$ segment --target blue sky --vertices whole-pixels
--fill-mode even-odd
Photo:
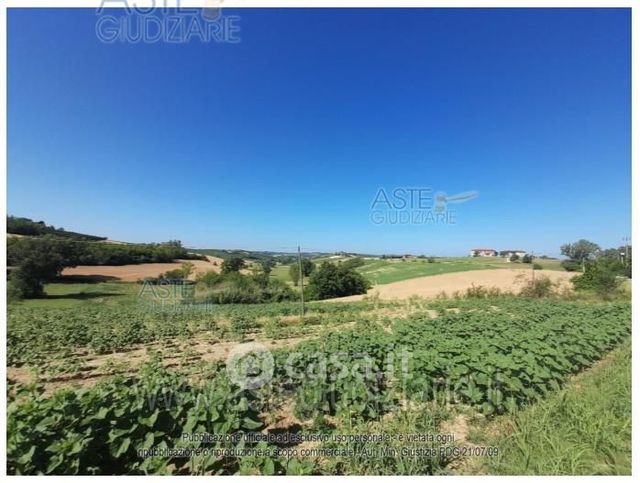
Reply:
[[[557,256],[560,244],[585,237],[605,246],[620,245],[631,230],[630,98],[630,15],[628,10],[286,10],[223,10],[224,16],[238,15],[239,43],[101,43],[96,36],[96,11],[11,9],[8,18],[8,212],[78,231],[138,242],[181,239],[187,246],[283,250],[299,244],[310,250],[378,253],[401,252],[460,256],[473,247],[518,248]],[[426,187],[452,194],[475,190],[480,197],[456,206],[455,224],[378,225],[371,222],[371,204],[379,188]]]

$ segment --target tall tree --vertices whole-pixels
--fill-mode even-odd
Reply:
[[[561,253],[571,259],[581,262],[584,272],[585,266],[585,262],[594,258],[600,249],[599,245],[585,239],[581,239],[576,242],[567,244],[561,246]]]

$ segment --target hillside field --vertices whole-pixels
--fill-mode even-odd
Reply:
[[[426,276],[477,270],[498,269],[524,269],[531,268],[530,264],[513,263],[504,258],[474,257],[453,257],[449,258],[434,258],[432,264],[427,259],[417,258],[404,261],[396,259],[378,259],[364,258],[364,265],[356,269],[374,285],[381,285]],[[544,270],[564,271],[560,264],[560,260],[544,259],[535,259],[535,263],[541,264]],[[273,277],[290,283],[289,265],[277,265],[272,272]],[[323,257],[314,259],[314,263],[319,264],[325,261],[338,263],[349,259],[342,257]]]

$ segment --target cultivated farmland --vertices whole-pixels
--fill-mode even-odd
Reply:
[[[630,304],[626,302],[590,303],[549,299],[544,303],[511,295],[489,299],[454,299],[384,302],[375,300],[340,304],[310,303],[303,319],[296,303],[215,306],[153,309],[132,298],[118,305],[87,300],[72,311],[34,306],[12,306],[9,313],[8,348],[9,378],[8,457],[9,473],[108,474],[118,473],[227,474],[431,474],[454,472],[459,458],[441,450],[443,443],[413,441],[408,447],[395,441],[379,442],[373,434],[448,433],[461,413],[491,420],[513,414],[556,393],[572,375],[588,367],[630,336]],[[273,374],[260,387],[245,387],[226,371],[225,361],[233,347],[242,342],[259,342],[273,357]],[[301,442],[292,445],[247,437],[256,434],[297,434]],[[212,452],[187,457],[158,450],[207,448]],[[215,433],[221,439],[207,442],[183,439],[187,433]],[[237,457],[239,449],[262,450]],[[318,456],[320,450],[334,452],[331,458]],[[465,441],[446,441],[445,447],[453,447]]]

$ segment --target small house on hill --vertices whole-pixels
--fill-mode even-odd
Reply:
[[[498,253],[495,249],[487,248],[476,248],[471,250],[470,251],[469,256],[476,257],[494,257],[498,255]]]
[[[516,256],[520,258],[524,257],[528,253],[524,250],[505,250],[500,252],[500,256],[502,257],[509,258],[515,255]]]

